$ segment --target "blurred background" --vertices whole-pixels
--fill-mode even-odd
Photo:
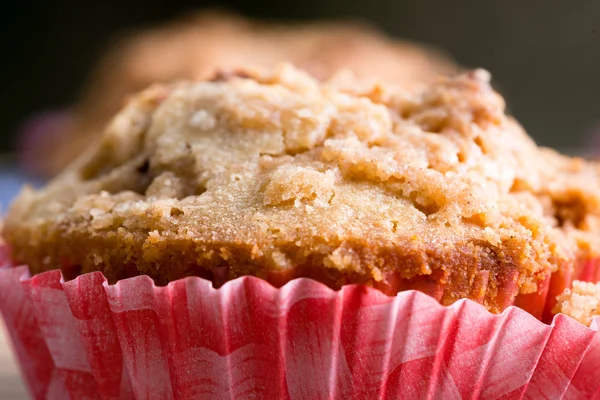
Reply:
[[[38,183],[51,174],[22,168],[56,151],[53,146],[45,147],[33,157],[23,159],[16,153],[24,147],[22,133],[30,130],[33,117],[38,131],[45,126],[39,115],[67,109],[80,102],[92,70],[106,52],[133,31],[152,27],[206,7],[218,7],[256,19],[298,22],[319,19],[341,19],[362,20],[394,37],[428,44],[440,48],[461,67],[484,67],[492,73],[495,84],[506,98],[510,110],[539,144],[554,147],[564,152],[592,156],[600,144],[600,105],[600,1],[530,0],[481,1],[477,0],[428,0],[422,1],[382,0],[357,1],[339,0],[242,0],[209,2],[176,0],[109,0],[90,2],[75,0],[5,2],[0,38],[2,89],[0,115],[0,211],[24,181]],[[0,368],[0,387],[20,393],[21,388],[9,389],[3,376],[15,376],[14,367],[6,368],[8,353],[4,351],[0,332]],[[30,141],[45,143],[41,136],[34,136]]]
[[[460,64],[467,67],[482,66],[489,70],[507,98],[512,112],[539,143],[571,151],[587,144],[587,136],[600,122],[600,2],[592,0],[569,1],[559,0],[504,1],[484,2],[473,0],[437,0],[415,1],[389,0],[352,1],[332,0],[241,0],[214,2],[139,0],[109,0],[94,2],[55,0],[48,1],[9,2],[5,6],[1,37],[3,60],[0,66],[4,78],[0,111],[1,140],[0,151],[6,154],[15,148],[17,131],[25,119],[37,112],[71,105],[76,101],[92,67],[114,40],[132,29],[157,24],[201,7],[220,6],[256,18],[298,20],[321,18],[359,18],[373,23],[391,35],[432,44],[445,50]]]
[[[320,18],[357,18],[369,21],[391,35],[432,44],[448,52],[460,65],[468,67],[481,66],[489,70],[509,102],[511,111],[539,143],[573,152],[587,145],[590,132],[600,124],[600,2],[592,0],[571,2],[562,0],[503,1],[485,2],[474,0],[437,0],[415,1],[389,0],[352,1],[332,0],[241,0],[214,2],[139,0],[109,0],[94,2],[55,0],[48,1],[9,2],[5,6],[1,37],[4,60],[0,65],[4,78],[0,111],[0,152],[5,153],[15,150],[18,128],[30,116],[40,111],[65,107],[76,102],[90,71],[100,57],[116,39],[131,30],[160,23],[201,7],[218,6],[255,18],[268,19],[302,20]]]

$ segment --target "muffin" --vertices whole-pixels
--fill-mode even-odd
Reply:
[[[438,75],[457,71],[454,63],[442,53],[422,45],[391,39],[375,29],[355,22],[319,22],[300,24],[278,24],[253,21],[229,14],[212,11],[195,14],[159,27],[136,33],[119,42],[102,58],[94,71],[79,103],[71,111],[52,114],[53,118],[37,118],[25,129],[22,147],[24,152],[23,167],[43,176],[51,176],[60,171],[93,141],[101,135],[106,123],[121,107],[125,98],[157,82],[168,82],[180,79],[205,79],[212,75],[217,67],[231,68],[249,65],[256,65],[271,68],[279,61],[289,61],[308,71],[319,79],[330,79],[338,70],[349,69],[361,77],[379,76],[392,83],[407,87],[415,87],[431,81]]]
[[[503,99],[489,87],[489,73],[479,70],[439,80],[420,92],[396,90],[382,83],[365,84],[349,77],[322,82],[287,64],[273,69],[224,70],[205,81],[154,86],[133,97],[109,124],[101,140],[43,189],[25,188],[11,207],[2,232],[9,246],[0,246],[0,308],[32,398],[171,398],[358,399],[385,398],[592,398],[600,389],[600,336],[597,319],[586,326],[560,313],[548,325],[536,319],[552,312],[555,297],[574,279],[597,277],[598,166],[537,147],[513,119],[505,115]]]
[[[597,165],[539,148],[513,119],[504,114],[504,100],[489,86],[490,75],[481,69],[438,81],[419,93],[391,89],[382,84],[365,84],[349,79],[322,83],[288,64],[272,70],[245,69],[217,74],[212,80],[152,87],[132,98],[107,127],[102,140],[42,190],[25,189],[13,203],[2,231],[16,262],[27,264],[34,273],[60,268],[67,279],[98,270],[112,283],[135,275],[148,275],[160,286],[190,275],[210,279],[215,286],[244,275],[256,276],[278,286],[298,277],[310,277],[335,289],[354,283],[372,286],[390,295],[406,289],[422,290],[446,306],[466,297],[480,303],[496,314],[516,303],[540,318],[548,297],[557,294],[598,258],[600,191]],[[551,276],[560,277],[560,287],[553,289]]]

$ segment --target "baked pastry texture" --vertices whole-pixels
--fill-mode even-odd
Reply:
[[[453,72],[457,69],[453,62],[440,52],[422,45],[391,39],[373,28],[353,22],[318,22],[307,24],[271,24],[248,20],[231,14],[215,12],[202,12],[164,26],[137,33],[116,44],[99,62],[80,101],[69,118],[61,116],[32,130],[40,133],[25,140],[25,167],[45,176],[53,175],[61,170],[95,139],[101,135],[106,123],[121,107],[125,98],[153,84],[183,79],[188,80],[206,79],[214,73],[217,67],[232,68],[252,65],[272,68],[280,61],[288,61],[306,70],[320,79],[328,79],[340,70],[350,69],[359,77],[382,77],[388,82],[411,88],[432,81],[439,75]]]
[[[348,283],[365,283],[392,294],[405,289],[420,289],[446,304],[468,297],[499,313],[519,296],[538,291],[554,272],[571,273],[598,256],[600,193],[598,165],[538,147],[504,110],[504,99],[489,86],[490,75],[481,69],[450,78],[443,78],[418,93],[392,89],[383,84],[363,84],[348,77],[323,83],[286,64],[270,71],[247,69],[217,74],[212,80],[152,87],[132,98],[108,126],[101,141],[43,189],[25,188],[11,207],[3,232],[17,262],[27,263],[34,273],[61,267],[67,278],[100,269],[110,282],[145,273],[160,285],[190,275],[205,276],[217,285],[242,275],[255,275],[278,285],[299,276],[311,277],[335,288]]]
[[[594,317],[600,316],[600,283],[595,283],[578,281],[574,281],[572,287],[566,290],[558,297],[558,301],[554,311],[556,313],[562,313],[570,316],[585,325],[589,326]]]

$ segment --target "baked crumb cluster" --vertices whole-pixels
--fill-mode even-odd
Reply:
[[[221,74],[208,81],[153,87],[132,98],[108,126],[101,142],[42,190],[25,189],[11,207],[3,234],[12,247],[15,260],[29,264],[34,273],[61,266],[67,277],[101,269],[110,281],[147,273],[160,285],[191,274],[206,277],[218,284],[242,275],[256,275],[278,285],[299,276],[312,277],[335,288],[348,283],[365,283],[391,293],[410,288],[426,289],[444,305],[462,298],[474,298],[495,313],[503,310],[519,294],[532,293],[557,269],[571,270],[598,256],[599,166],[537,147],[514,120],[505,114],[503,99],[490,87],[490,75],[481,69],[436,82],[422,91],[402,91],[379,84],[362,84],[348,76],[323,83],[286,64],[270,71],[248,69]]]
[[[562,313],[570,316],[588,327],[595,316],[600,316],[600,283],[595,283],[578,281],[574,281],[572,289],[567,289],[557,298],[558,302],[554,310],[555,313]]]
[[[154,84],[182,80],[202,80],[211,77],[217,68],[231,68],[248,65],[271,68],[281,61],[289,61],[322,80],[330,78],[339,70],[349,68],[362,78],[376,76],[394,84],[412,88],[431,82],[440,74],[454,73],[457,68],[447,55],[422,45],[390,38],[377,30],[365,25],[351,22],[318,22],[299,24],[276,24],[250,20],[231,14],[213,11],[194,14],[155,28],[135,33],[119,42],[104,55],[93,72],[80,102],[74,109],[73,118],[64,122],[60,134],[63,140],[50,140],[42,145],[30,144],[32,155],[25,167],[37,166],[39,173],[52,175],[59,172],[97,138],[101,135],[107,121],[121,108],[123,99]]]

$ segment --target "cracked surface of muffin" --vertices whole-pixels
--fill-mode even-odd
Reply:
[[[558,301],[554,311],[556,313],[562,313],[570,316],[585,325],[589,326],[594,317],[600,316],[600,283],[595,283],[578,281],[574,281],[572,288],[566,290],[558,297]]]
[[[377,30],[355,22],[317,22],[301,24],[272,24],[249,20],[230,14],[205,11],[160,27],[137,33],[118,43],[101,60],[90,78],[89,84],[70,118],[60,115],[52,120],[53,125],[46,124],[33,130],[41,132],[25,142],[23,146],[25,152],[24,167],[46,176],[59,172],[94,140],[100,136],[107,122],[121,107],[125,98],[155,83],[169,82],[180,79],[205,79],[214,74],[216,68],[232,68],[252,65],[273,68],[278,62],[287,61],[306,70],[318,79],[329,79],[339,70],[350,69],[359,77],[382,77],[388,82],[411,88],[434,80],[438,75],[456,71],[457,67],[449,58],[436,50],[425,46],[389,38]]]
[[[210,81],[155,86],[132,98],[106,129],[101,141],[41,191],[25,188],[10,209],[3,232],[17,262],[27,263],[34,273],[61,267],[67,278],[95,270],[103,271],[110,282],[145,273],[160,285],[188,275],[205,276],[217,285],[242,275],[255,275],[278,285],[296,277],[312,277],[334,288],[348,283],[365,283],[391,294],[407,289],[420,289],[446,305],[465,297],[483,303],[491,312],[499,312],[519,299],[537,293],[544,298],[552,272],[570,273],[598,255],[599,166],[538,147],[504,110],[504,100],[489,86],[489,73],[479,70],[440,80],[418,93],[392,89],[383,84],[363,84],[348,77],[323,83],[286,64],[271,71],[252,69],[220,74]]]

